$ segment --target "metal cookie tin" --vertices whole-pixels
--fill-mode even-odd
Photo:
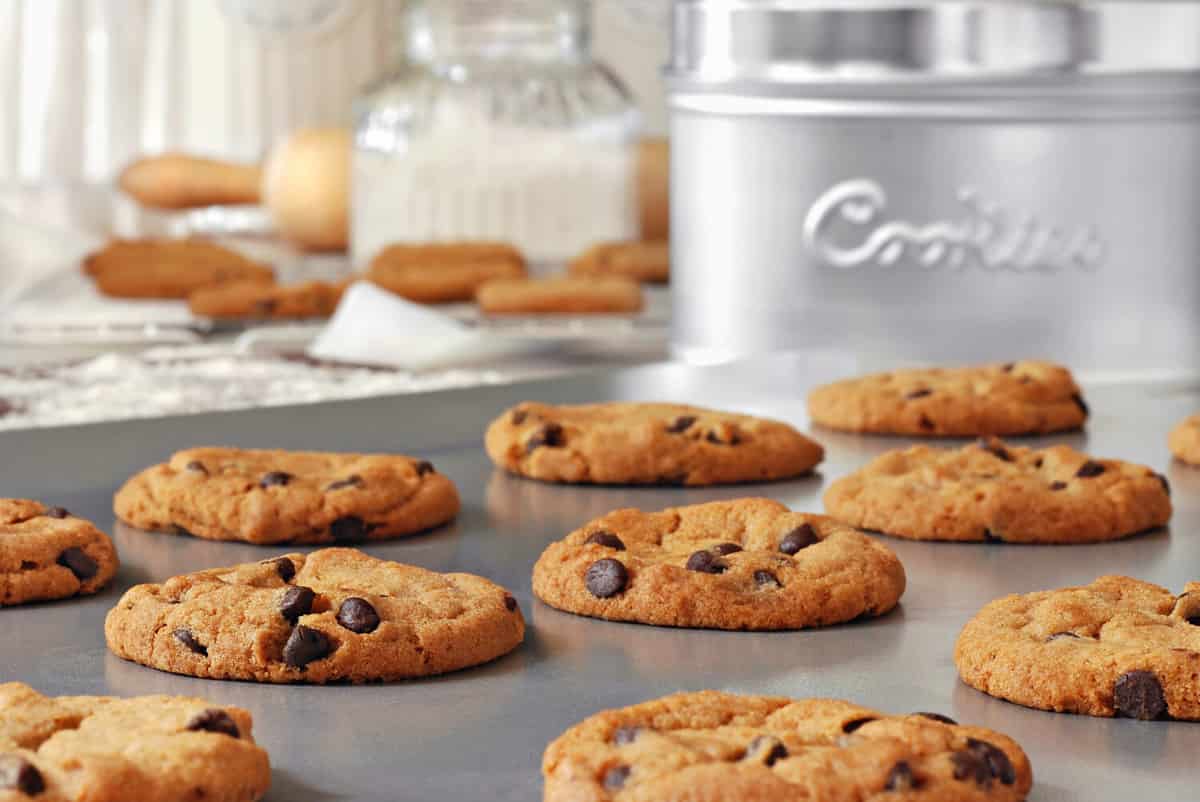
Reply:
[[[1200,366],[1200,4],[1155,2],[798,2],[794,0],[676,0],[669,84],[672,145],[673,346],[687,360],[710,361],[779,348],[853,353],[862,368],[908,361],[959,361],[1044,355],[1090,371],[1194,373]]]

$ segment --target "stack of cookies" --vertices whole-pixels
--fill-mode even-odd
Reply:
[[[810,417],[823,428],[863,434],[979,438],[950,447],[905,444],[834,480],[824,493],[824,514],[796,511],[760,494],[647,510],[612,509],[548,544],[529,572],[533,595],[552,608],[596,620],[683,628],[762,632],[820,628],[885,618],[897,607],[910,577],[886,538],[978,544],[964,548],[1015,548],[1012,544],[1089,544],[1127,538],[1166,525],[1172,514],[1169,482],[1152,468],[1056,445],[1015,445],[999,438],[1079,430],[1091,413],[1070,373],[1059,365],[1032,361],[962,368],[901,371],[838,382],[810,394]],[[356,546],[423,533],[450,523],[461,509],[458,488],[428,460],[407,456],[201,447],[181,451],[127,479],[113,499],[118,519],[145,532],[272,546],[315,546],[226,567],[208,567],[127,587],[102,624],[112,654],[150,668],[193,677],[283,684],[411,680],[479,666],[520,648],[527,626],[515,593],[480,575],[438,572],[368,555]],[[547,747],[541,761],[546,802],[577,800],[1023,800],[1033,785],[1030,757],[1010,736],[929,712],[883,713],[851,702],[701,691],[677,694],[597,713],[567,730]],[[985,605],[944,648],[966,685],[1017,704],[1052,711],[1153,720],[1200,720],[1200,581],[1178,594],[1140,579],[1106,574],[1088,585],[1007,596]],[[23,684],[0,685],[0,800],[184,799],[257,800],[271,783],[267,753],[253,741],[248,712],[194,698],[44,697]],[[496,468],[533,481],[564,484],[699,488],[782,481],[810,475],[826,456],[822,446],[784,421],[690,405],[616,402],[572,406],[525,402],[499,413],[482,437]],[[110,538],[66,510],[27,500],[0,500],[0,606],[92,594],[114,580],[118,559]],[[1191,419],[1170,436],[1175,453],[1187,460],[1197,424]],[[483,260],[519,269],[508,251],[476,254]]]

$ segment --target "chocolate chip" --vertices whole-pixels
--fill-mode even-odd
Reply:
[[[350,597],[343,601],[336,616],[338,622],[342,627],[359,634],[365,634],[375,631],[380,623],[380,617],[374,607],[364,599],[356,597]]]
[[[914,790],[919,786],[908,761],[900,760],[892,767],[887,776],[884,787],[884,791],[901,791]]]
[[[190,731],[203,731],[227,735],[236,739],[240,737],[240,732],[235,722],[225,711],[217,709],[209,709],[197,714],[186,724],[186,729]]]
[[[631,767],[627,765],[620,765],[610,768],[605,774],[603,780],[603,784],[606,789],[615,790],[622,788],[631,772]]]
[[[912,714],[931,720],[950,725],[957,725],[957,721],[947,716],[938,713],[918,711]]]
[[[1002,370],[1005,372],[1012,372],[1015,368],[1015,363],[1010,362],[1002,364]]]
[[[414,465],[418,476],[422,476],[435,473],[437,472],[433,464],[429,461],[425,460],[421,460]]]
[[[1073,394],[1072,399],[1086,417],[1090,416],[1090,409],[1080,394]]]
[[[268,561],[274,564],[277,572],[284,582],[290,582],[295,575],[296,571],[295,566],[291,559],[286,557],[283,557]]]
[[[330,526],[330,533],[334,540],[340,542],[360,542],[366,539],[368,528],[362,519],[355,516],[344,516],[333,521]]]
[[[1016,778],[1016,773],[1011,761],[1005,752],[989,742],[973,738],[967,738],[967,749],[977,755],[986,762],[991,776],[997,778],[1005,785],[1014,785]]]
[[[10,754],[0,755],[0,790],[13,790],[28,796],[37,796],[45,790],[44,780],[39,770],[31,763],[20,755]]]
[[[45,516],[56,519],[64,519],[70,516],[69,511],[64,508],[59,506],[55,506],[47,509],[44,513]]]
[[[516,599],[512,596],[506,594],[504,598],[504,602],[506,609],[510,612],[514,612],[518,609],[519,605]]]
[[[302,586],[295,586],[289,588],[282,596],[279,603],[279,612],[286,619],[295,624],[301,616],[311,614],[316,595],[312,589]]]
[[[1042,457],[1038,457],[1033,461],[1033,466],[1036,470],[1042,468],[1044,461]]]
[[[731,431],[727,437],[714,430],[710,430],[707,434],[705,439],[710,443],[720,445],[727,445],[732,446],[741,443],[741,436],[735,431]]]
[[[878,719],[875,717],[868,716],[848,721],[841,726],[844,733],[852,733],[867,723]]]
[[[790,532],[782,538],[778,550],[789,555],[794,555],[801,550],[819,542],[819,538],[811,524],[804,523]]]
[[[564,432],[561,425],[553,422],[547,422],[537,429],[526,442],[526,453],[531,453],[540,447],[561,447],[565,441]]]
[[[520,425],[524,423],[528,417],[528,413],[523,410],[514,410],[510,416],[510,420],[513,425]]]
[[[1080,636],[1073,632],[1067,631],[1063,631],[1052,634],[1046,638],[1046,642],[1050,642],[1061,639],[1080,639]]]
[[[189,530],[182,526],[177,524],[172,524],[170,528],[176,534],[186,536],[195,536]]]
[[[595,544],[620,551],[624,551],[626,547],[621,539],[611,532],[604,530],[599,530],[589,535],[584,544]]]
[[[65,567],[81,582],[91,579],[98,573],[99,568],[98,563],[80,548],[72,546],[61,552],[56,561],[58,565]]]
[[[620,561],[608,558],[595,561],[587,570],[585,580],[586,587],[591,594],[599,598],[608,598],[622,592],[626,587],[628,580],[628,571]]]
[[[726,542],[715,545],[711,549],[711,551],[718,555],[722,556],[743,551],[743,548],[738,544],[730,542]]]
[[[276,471],[266,473],[262,476],[259,483],[262,488],[266,488],[272,486],[285,486],[293,479],[292,475],[285,472]]]
[[[362,487],[364,483],[362,479],[359,475],[352,475],[344,479],[333,482],[326,487],[326,492],[353,487]]]
[[[194,460],[187,463],[185,467],[186,470],[193,472],[201,473],[205,475],[209,475],[209,471],[203,463],[197,460]]]
[[[953,776],[955,780],[964,781],[971,779],[978,785],[990,785],[992,781],[992,771],[986,759],[971,750],[963,750],[952,753],[950,757],[954,767]]]
[[[999,440],[982,438],[977,441],[977,446],[983,450],[1004,461],[1011,462],[1013,459],[1011,454]]]
[[[318,630],[301,625],[294,628],[283,649],[283,660],[290,667],[303,668],[312,662],[323,658],[332,652],[333,646],[328,637]]]
[[[26,560],[22,560],[20,564],[20,571],[27,571],[36,569],[38,566],[37,562]]]
[[[764,735],[754,738],[747,747],[744,759],[748,760],[752,759],[760,761],[769,767],[779,760],[789,757],[788,750],[778,738],[768,735]]]
[[[771,585],[778,588],[783,586],[777,577],[773,572],[766,570],[756,570],[753,575],[756,583],[759,587]]]
[[[1200,615],[1196,616],[1191,616],[1184,619],[1187,623],[1191,625],[1200,627]]]
[[[694,416],[679,416],[671,423],[667,426],[666,431],[669,433],[675,434],[684,432],[692,426],[698,419]]]
[[[640,734],[642,728],[637,726],[623,726],[616,729],[610,738],[615,745],[626,745],[634,742]]]
[[[1087,460],[1077,471],[1075,476],[1079,478],[1090,478],[1101,475],[1105,472],[1105,466],[1093,460]]]
[[[929,431],[933,431],[936,427],[933,421],[925,415],[922,415],[919,421],[919,425],[922,430]]]
[[[692,571],[713,574],[721,574],[727,569],[728,565],[716,557],[710,552],[706,550],[701,550],[690,555],[686,563],[687,570]]]
[[[1166,494],[1170,497],[1171,495],[1171,486],[1166,476],[1155,472],[1153,475],[1161,484]]]
[[[1052,482],[1049,487],[1051,491],[1059,491],[1064,489],[1068,486],[1066,482],[1055,480],[1057,481]]]
[[[985,528],[983,531],[983,537],[985,541],[994,543],[1003,542],[1003,538],[992,531],[992,530]]]
[[[917,399],[929,396],[933,394],[933,389],[922,388],[908,392],[904,397],[909,400]]]
[[[199,642],[189,630],[181,628],[173,631],[173,637],[186,648],[193,653],[203,656],[208,656],[208,651],[207,647]]]
[[[1119,676],[1114,686],[1114,709],[1119,715],[1144,720],[1151,720],[1159,718],[1168,710],[1162,686],[1153,672],[1142,670],[1133,670]]]

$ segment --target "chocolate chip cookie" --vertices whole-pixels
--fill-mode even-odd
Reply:
[[[526,263],[520,252],[508,244],[485,242],[465,242],[461,243],[394,244],[380,251],[373,259],[365,277],[386,290],[418,303],[442,303],[472,300],[477,289],[487,280],[501,278],[519,278],[526,275]]]
[[[112,540],[88,521],[74,516],[63,507],[47,507],[37,501],[16,499],[0,499],[0,606],[94,594],[110,582],[118,569],[118,559]]]
[[[505,412],[488,427],[485,440],[486,450],[496,466],[527,477],[552,482],[614,484],[655,484],[696,486],[784,479],[808,473],[823,459],[823,448],[783,422],[684,405],[616,402],[573,406],[555,406],[527,401]]]
[[[1178,460],[1193,466],[1200,466],[1200,413],[1189,417],[1178,424],[1170,433],[1168,442],[1171,451]]]
[[[993,696],[1033,708],[1108,717],[1121,716],[1149,720],[1170,718],[1200,721],[1200,582],[1188,583],[1183,594],[1177,597],[1163,587],[1122,576],[1104,576],[1089,585],[1003,597],[986,605],[962,630],[955,649],[955,661],[964,683]]]
[[[791,512],[786,506],[768,499],[741,499],[674,508],[652,513],[626,508],[598,518],[546,548],[533,571],[533,593],[549,605],[573,613],[612,620],[681,627],[756,630],[793,629],[833,624],[865,616],[879,616],[894,608],[905,588],[905,570],[890,549],[860,532],[825,516]]]
[[[482,284],[476,292],[476,300],[482,312],[492,315],[548,315],[634,314],[643,308],[642,290],[636,281],[621,277],[555,277],[539,279],[494,279]]]
[[[1013,446],[994,438],[952,450],[919,446],[887,452],[856,472],[833,483],[823,495],[828,513],[854,526],[908,539],[1024,543],[1083,543],[1114,540],[1166,525],[1172,514],[1169,485],[1165,477],[1144,466],[1113,460],[1092,458],[1065,445],[1042,449]]]
[[[102,293],[113,297],[184,299],[197,290],[232,282],[274,284],[274,271],[268,266],[254,261],[234,251],[211,242],[193,239],[179,240],[142,239],[115,241],[85,258],[83,271],[91,276]]]
[[[630,241],[598,244],[590,248],[570,263],[568,272],[575,276],[618,276],[645,283],[665,283],[669,280],[670,270],[669,244],[665,241]]]
[[[252,715],[243,709],[215,705],[203,699],[163,696],[124,698],[85,696],[46,697],[23,683],[0,684],[0,800],[7,802],[176,802],[199,799],[208,802],[249,802],[263,798],[271,783],[268,754],[252,738]]]
[[[275,683],[396,680],[449,672],[487,662],[515,649],[523,640],[525,623],[515,598],[503,588],[474,574],[440,574],[413,566],[377,559],[354,549],[332,548],[174,577],[161,584],[145,584],[132,587],[109,613],[104,626],[108,645],[117,656],[165,671],[205,678],[250,680]]]
[[[290,285],[273,285],[241,281],[198,290],[188,296],[189,308],[193,315],[210,319],[260,320],[318,319],[330,317],[336,309],[349,282],[332,283],[321,281],[313,281]]]
[[[149,468],[129,479],[114,497],[114,511],[120,520],[142,529],[194,535],[205,539],[242,541],[259,544],[298,543],[352,543],[393,538],[430,529],[453,519],[461,506],[455,485],[429,462],[404,456],[216,448],[197,448],[175,453],[169,461]]]
[[[1030,763],[1020,746],[1007,736],[991,730],[957,723],[942,715],[927,712],[893,716],[840,700],[752,696],[710,691],[677,694],[627,707],[598,713],[568,730],[547,747],[542,764],[545,802],[647,800],[685,800],[699,802],[771,802],[786,800],[825,802],[905,800],[928,802],[1015,802],[1025,799],[1033,783]]]
[[[1064,367],[1038,360],[970,367],[903,370],[845,380],[817,388],[808,396],[809,412],[814,422],[832,429],[855,432],[926,436],[960,436],[1037,434],[1080,429],[1090,412],[1071,373]]]

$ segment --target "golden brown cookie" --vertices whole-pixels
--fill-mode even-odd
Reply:
[[[478,242],[468,243],[454,243],[411,245],[395,244],[381,250],[372,260],[365,278],[386,290],[418,303],[441,303],[472,300],[478,287],[490,279],[523,277],[527,273],[524,257],[514,247],[501,243]]]
[[[670,263],[669,244],[665,241],[654,242],[644,241],[630,241],[598,244],[590,248],[571,262],[568,269],[571,275],[585,277],[618,276],[645,283],[667,283],[670,276]]]
[[[497,466],[527,477],[551,482],[617,484],[657,484],[697,486],[783,479],[809,473],[823,458],[823,448],[783,422],[684,405],[616,402],[572,406],[524,402],[500,415],[488,428],[485,438],[486,451]]]
[[[905,588],[905,571],[896,556],[883,544],[827,516],[791,512],[786,506],[768,499],[743,499],[672,508],[654,514],[627,508],[602,516],[546,548],[533,569],[533,591],[545,603],[569,612],[612,620],[681,627],[753,630],[792,629],[833,624],[886,613],[896,605]]]
[[[250,802],[263,798],[271,784],[268,754],[253,739],[251,714],[241,708],[218,706],[199,698],[156,696],[125,698],[86,696],[47,697],[20,683],[0,684],[0,802],[182,802],[186,799],[207,802]]]
[[[38,501],[0,498],[0,607],[28,602],[58,599],[95,593],[109,583],[118,569],[118,559],[113,542],[90,522],[72,515],[61,507],[46,507]]]
[[[1102,576],[1089,585],[1003,597],[986,605],[962,630],[955,649],[955,661],[963,682],[986,693],[1027,707],[1097,716],[1124,716],[1147,720],[1168,718],[1200,720],[1200,583],[1189,582],[1179,598],[1163,587],[1122,576]]]
[[[1200,413],[1189,417],[1179,423],[1170,433],[1168,442],[1172,454],[1179,460],[1190,465],[1200,466]]]
[[[955,436],[1041,434],[1082,428],[1090,412],[1074,379],[1066,368],[1047,362],[1023,361],[974,367],[903,370],[840,381],[814,389],[808,400],[810,414],[814,422],[833,429],[854,432],[929,436]]]
[[[150,467],[129,479],[114,497],[114,511],[120,520],[142,529],[181,533],[214,540],[237,540],[259,544],[298,543],[352,543],[393,538],[426,530],[452,520],[461,506],[455,485],[426,461],[398,455],[375,455],[220,448],[198,448],[175,453],[168,462]]]
[[[130,589],[108,615],[104,627],[109,648],[120,657],[169,672],[205,678],[241,679],[272,683],[395,680],[449,672],[487,662],[515,649],[524,638],[524,620],[515,598],[503,588],[474,574],[441,574],[413,566],[377,559],[354,549],[333,548],[174,577],[161,584],[144,584]]]
[[[476,294],[477,303],[484,313],[493,315],[550,314],[631,314],[640,311],[644,305],[640,285],[630,279],[618,277],[575,278],[571,276],[541,279],[493,279],[480,286]]]
[[[110,297],[185,299],[195,290],[233,282],[274,283],[274,272],[269,266],[253,261],[230,249],[202,240],[117,240],[85,258],[83,270],[93,277],[99,290]]]
[[[924,713],[893,716],[840,700],[755,696],[703,691],[675,695],[596,714],[571,728],[547,747],[542,764],[545,802],[779,802],[794,800],[808,802],[1014,802],[1025,799],[1033,783],[1029,760],[1018,744],[1000,732],[956,723],[943,715]]]
[[[190,311],[196,316],[215,319],[269,319],[273,320],[327,318],[333,314],[349,282],[332,283],[321,281],[313,281],[292,285],[270,285],[242,281],[201,289],[189,294],[188,301]]]
[[[824,494],[826,512],[854,526],[908,539],[1024,543],[1082,543],[1115,540],[1167,524],[1172,514],[1168,480],[1148,467],[1114,460],[1094,459],[1065,445],[1042,449],[1012,446],[993,438],[952,450],[919,446],[887,452],[854,473],[833,483]]]

